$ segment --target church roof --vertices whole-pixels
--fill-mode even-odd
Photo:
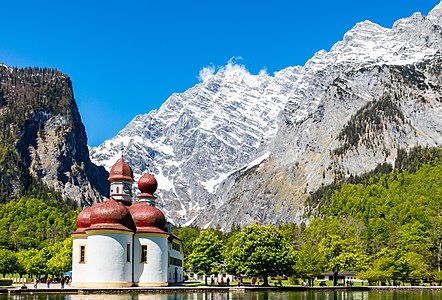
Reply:
[[[113,229],[127,231],[135,231],[135,226],[131,216],[129,210],[123,202],[117,201],[112,198],[104,202],[95,204],[91,207],[90,218],[90,227],[85,230],[98,229]]]
[[[108,180],[112,182],[114,181],[123,180],[134,182],[133,176],[133,172],[131,168],[125,161],[122,156],[121,159],[116,162],[112,167],[109,173],[109,177]]]
[[[139,233],[151,232],[166,233],[167,231],[166,224],[166,220],[164,215],[162,211],[155,207],[150,205],[146,202],[139,202],[132,205],[129,209],[134,222],[136,227],[136,232]]]

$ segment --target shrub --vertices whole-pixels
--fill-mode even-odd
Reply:
[[[0,279],[0,286],[11,286],[13,281],[11,280],[13,279]]]

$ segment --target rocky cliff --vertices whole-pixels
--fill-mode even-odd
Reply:
[[[61,193],[63,197],[75,200],[82,206],[89,205],[108,193],[107,173],[103,167],[98,167],[90,162],[85,131],[73,96],[72,85],[68,76],[56,70],[32,68],[20,69],[0,65],[0,131],[3,156],[0,162],[0,181],[2,200],[7,200],[9,196],[19,195],[24,193],[31,188],[31,184],[34,179],[40,179],[48,186]]]

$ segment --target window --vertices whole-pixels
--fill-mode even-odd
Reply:
[[[169,263],[170,265],[179,266],[181,267],[182,265],[182,260],[174,257],[169,257]]]
[[[80,245],[80,252],[79,263],[85,263],[85,245]]]
[[[127,244],[126,247],[126,262],[131,262],[131,244]]]
[[[177,251],[180,251],[180,245],[177,243],[173,242],[172,244],[172,248]]]
[[[147,263],[147,255],[148,257],[147,245],[141,245],[141,258],[140,262],[143,263]]]
[[[116,194],[119,194],[119,187],[116,187]]]

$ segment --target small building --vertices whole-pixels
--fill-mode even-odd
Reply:
[[[353,283],[357,282],[368,283],[368,281],[357,278],[357,272],[353,271],[340,271],[337,276],[338,284],[346,285],[349,283]],[[321,276],[316,277],[317,282],[318,281],[326,281],[328,280],[333,281],[333,272],[330,271],[325,273]]]
[[[153,194],[157,188],[157,182],[154,176],[148,173],[144,174],[138,181],[138,187],[141,193],[136,200],[132,195],[133,174],[132,170],[122,157],[111,169],[109,177],[110,185],[110,199],[84,209],[78,216],[76,222],[76,230],[73,234],[72,287],[120,287],[143,286],[166,286],[170,283],[183,282],[183,252],[181,240],[172,234],[163,212],[155,206],[156,202]]]

